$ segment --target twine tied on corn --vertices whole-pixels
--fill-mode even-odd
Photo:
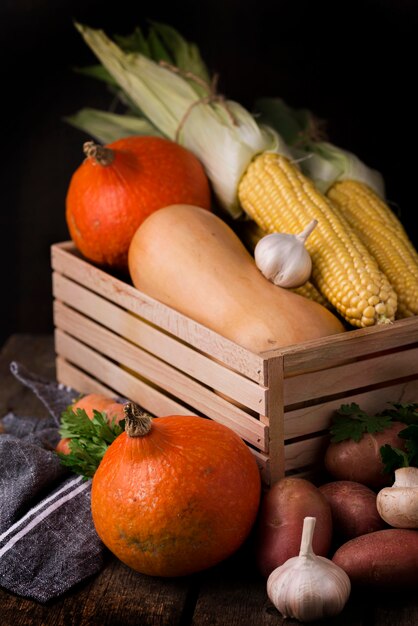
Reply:
[[[229,108],[224,96],[217,92],[217,87],[219,76],[217,73],[214,74],[210,83],[206,81],[192,72],[183,70],[163,60],[159,60],[159,65],[181,76],[186,79],[192,80],[206,90],[208,95],[203,97],[198,98],[190,104],[179,123],[175,135],[175,141],[179,142],[180,134],[191,112],[195,106],[202,104],[207,104],[218,103],[224,108],[232,124],[237,126],[237,120]]]

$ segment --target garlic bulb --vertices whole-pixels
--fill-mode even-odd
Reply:
[[[272,572],[267,581],[267,595],[283,617],[295,618],[302,622],[308,622],[336,615],[342,611],[350,594],[351,588],[350,580],[345,571],[328,559],[314,554],[312,547],[312,540],[316,521],[316,517],[305,517],[303,527],[299,556],[291,558]]]
[[[309,253],[305,247],[306,240],[318,223],[317,220],[313,220],[301,233],[297,235],[282,233],[275,233],[267,235],[261,238],[257,244],[254,251],[255,263],[265,277],[276,285],[286,288],[293,288],[301,286],[309,279],[312,269],[312,262]]]
[[[418,468],[414,467],[404,467],[395,470],[395,481],[391,487],[383,488],[377,495],[376,503],[379,514],[390,526],[397,528],[414,529],[418,529]]]

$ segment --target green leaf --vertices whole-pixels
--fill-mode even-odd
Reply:
[[[418,403],[401,403],[395,402],[390,404],[394,407],[383,412],[391,416],[394,420],[402,422],[406,424],[418,424]]]
[[[385,414],[381,415],[369,415],[362,410],[355,402],[350,404],[343,404],[333,417],[332,423],[330,428],[331,440],[334,443],[349,439],[359,442],[365,433],[372,434],[383,431],[391,425],[392,419],[389,415]]]
[[[85,479],[92,478],[107,448],[106,445],[104,450],[97,446],[96,449],[88,449],[76,440],[71,440],[69,446],[71,451],[70,454],[65,454],[59,453],[60,461],[62,465],[71,469],[74,473],[82,475]]]
[[[399,437],[406,440],[405,446],[408,456],[408,464],[411,466],[418,466],[418,424],[410,424],[407,428],[399,432]]]
[[[74,472],[80,474],[86,478],[91,478],[97,469],[108,447],[124,430],[124,420],[117,422],[116,418],[109,424],[105,412],[93,411],[93,418],[90,420],[85,410],[78,408],[75,412],[70,406],[61,414],[61,425],[59,431],[62,438],[69,438],[70,454],[59,454],[61,462],[64,466],[68,467]]]
[[[150,50],[149,45],[147,41],[140,28],[141,27],[136,27],[132,34],[126,36],[116,35],[115,34],[114,38],[118,45],[122,48],[124,52],[129,53],[140,53],[150,57]]]
[[[170,64],[175,65],[175,61],[173,57],[164,45],[155,29],[151,29],[148,40],[149,58],[157,62],[164,61]]]
[[[119,102],[128,109],[128,111],[141,117],[142,113],[123,90],[121,90],[117,82],[104,66],[100,65],[95,65],[93,66],[89,66],[82,68],[78,67],[74,68],[75,72],[100,81],[106,83],[110,92],[113,94],[114,102]],[[63,118],[67,121],[71,118]]]
[[[390,444],[386,444],[380,448],[380,454],[382,461],[384,465],[384,473],[393,473],[397,469],[401,467],[405,467],[409,466],[409,461],[408,456],[406,452],[397,448],[393,448]]]
[[[75,72],[86,76],[92,78],[99,80],[108,84],[112,86],[117,86],[117,83],[108,71],[101,65],[92,65],[94,66],[79,67],[75,67],[74,70]]]
[[[414,467],[418,467],[418,424],[413,423],[409,425],[398,433],[398,435],[401,439],[405,439],[405,450],[401,450],[394,448],[388,444],[382,447],[380,450],[381,457],[384,464],[389,468],[387,471],[394,471],[401,467],[406,467],[410,466]]]
[[[310,113],[307,109],[299,110],[295,110],[290,107],[280,98],[259,98],[255,104],[255,111],[257,118],[262,122],[274,128],[283,138],[288,145],[297,145],[303,148],[309,126]]]
[[[211,81],[210,73],[201,55],[197,45],[188,41],[175,29],[169,25],[157,22],[152,22],[152,26],[150,30],[150,36],[158,35],[168,53],[171,55],[173,64],[183,71],[189,72],[209,85]],[[194,87],[198,88],[196,83]]]
[[[147,39],[139,27],[130,35],[126,37],[114,35],[114,40],[125,53],[139,53],[158,63],[163,61],[175,67],[184,72],[192,75],[208,86],[203,86],[197,81],[192,78],[187,79],[190,85],[202,96],[206,96],[211,81],[210,74],[197,46],[193,43],[189,42],[174,28],[167,24],[151,21]]]
[[[68,123],[90,135],[98,141],[104,144],[107,144],[124,137],[135,135],[144,135],[163,136],[147,119],[134,116],[115,114],[91,108],[84,108],[73,115],[65,118]]]
[[[418,468],[418,403],[399,403],[395,402],[390,404],[393,408],[379,414],[370,416],[355,403],[342,405],[333,418],[330,430],[331,436],[331,442],[337,442],[349,439],[359,442],[365,433],[371,433],[382,432],[396,420],[409,425],[398,433],[398,437],[405,440],[405,449],[395,448],[389,444],[383,445],[380,449],[380,454],[386,473],[390,473],[401,467],[413,466]]]
[[[344,440],[351,439],[356,442],[360,441],[365,431],[365,427],[363,422],[359,421],[339,415],[334,415],[333,422],[330,428],[331,438],[331,443],[337,443]]]

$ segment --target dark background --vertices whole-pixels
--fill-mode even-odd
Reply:
[[[381,171],[385,178],[388,196],[414,243],[418,245],[415,215],[417,210],[417,128],[418,2],[410,0],[369,0],[361,2],[327,2],[280,0],[185,0],[136,2],[121,0],[0,0],[0,19],[2,77],[1,220],[2,244],[0,248],[2,273],[1,342],[12,332],[52,332],[52,305],[49,257],[51,244],[68,238],[64,214],[65,195],[71,175],[82,161],[82,143],[88,136],[66,124],[62,118],[85,106],[108,107],[112,98],[104,86],[74,72],[72,68],[95,62],[93,56],[73,26],[73,19],[104,29],[110,34],[129,34],[137,25],[146,26],[148,18],[172,24],[188,39],[198,44],[211,70],[220,72],[220,91],[250,108],[257,97],[281,95],[292,106],[309,108],[328,122],[327,131],[333,142],[356,153],[369,165]]]

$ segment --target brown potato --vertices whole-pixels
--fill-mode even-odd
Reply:
[[[316,555],[327,556],[330,548],[332,537],[332,520],[330,507],[325,497],[315,485],[306,479],[294,477],[286,477],[274,484],[262,499],[255,535],[257,567],[263,576],[267,577],[276,567],[281,565],[288,559],[299,554],[303,523],[305,516],[312,516],[316,518],[316,523],[313,541],[313,548]]]
[[[394,421],[390,427],[381,432],[372,434],[365,433],[359,442],[350,439],[335,443],[330,443],[325,453],[324,462],[325,467],[331,476],[338,480],[348,480],[361,483],[373,489],[379,489],[384,486],[391,484],[392,478],[391,474],[384,473],[384,467],[380,454],[380,447],[386,444],[403,449],[405,444],[404,440],[398,437],[398,433],[407,426],[403,423]]]
[[[418,531],[402,529],[384,529],[355,538],[342,545],[334,554],[332,561],[342,568],[348,575],[353,585],[378,589],[398,590],[418,586]]]
[[[378,513],[376,505],[376,493],[368,487],[360,483],[353,481],[346,481],[341,480],[326,483],[318,488],[326,498],[331,508],[333,523],[333,528],[334,536],[338,541],[351,539],[372,532],[383,529],[387,526]]]

